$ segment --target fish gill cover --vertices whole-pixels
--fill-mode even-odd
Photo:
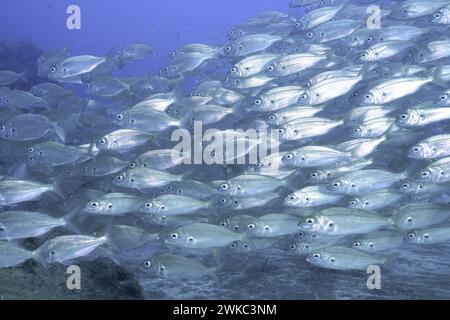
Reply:
[[[450,1],[438,0],[377,1],[291,0],[284,11],[262,11],[227,30],[228,41],[222,44],[188,43],[168,53],[169,63],[157,72],[124,73],[139,62],[166,54],[150,44],[136,42],[111,49],[102,56],[91,53],[88,46],[80,55],[69,52],[70,42],[42,53],[30,43],[1,43],[0,85],[0,298],[43,298],[254,299],[450,298],[450,231],[450,63]],[[69,6],[67,28],[81,29],[82,6]],[[73,278],[66,283],[67,274],[83,272],[83,280]]]

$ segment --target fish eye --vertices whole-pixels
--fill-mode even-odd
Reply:
[[[56,253],[53,249],[51,252],[50,250],[50,255],[54,256]]]
[[[428,239],[430,237],[429,234],[425,234],[423,235],[425,239]]]
[[[418,187],[419,189],[423,189],[423,185],[419,184]]]
[[[225,50],[228,52],[231,51],[232,47],[231,49],[231,46],[227,46],[226,48],[225,46]]]
[[[50,73],[52,73],[56,72],[56,68],[54,67],[52,67],[50,71],[52,72]]]
[[[422,178],[423,177],[426,177],[430,174],[426,171],[425,171],[421,173]]]
[[[144,205],[148,208],[151,208],[152,207],[152,203],[147,203]]]
[[[295,244],[291,244],[289,247],[290,249],[295,250],[296,249],[296,245]]]
[[[221,187],[222,190],[228,190],[229,187],[228,184],[222,184]]]
[[[306,223],[310,224],[311,226],[314,222],[314,219],[310,218],[309,217],[306,221]]]
[[[350,185],[352,188],[356,187],[356,184],[355,183],[351,183]]]
[[[106,206],[110,209],[114,208],[112,207],[114,206],[110,203]]]
[[[194,242],[194,237],[190,236],[188,237],[188,241],[192,242],[193,240]]]
[[[289,153],[285,155],[285,159],[290,160],[292,160],[294,156],[292,155],[294,154]]]
[[[410,223],[414,220],[413,219],[412,217],[408,217],[406,220],[406,222]]]
[[[313,37],[313,33],[312,32],[308,32],[307,35],[308,38],[312,38]]]
[[[367,52],[363,52],[362,54],[361,52],[361,58],[365,58],[369,55],[368,54]]]
[[[253,229],[257,226],[254,224],[250,224],[246,227],[248,227],[248,229]]]
[[[313,257],[316,259],[320,258],[320,254],[319,253],[315,253],[314,255],[313,253]]]
[[[312,178],[316,178],[318,176],[317,172],[312,172],[311,175]]]
[[[151,261],[148,260],[144,262],[144,266],[147,267],[151,267],[152,265]]]
[[[296,199],[296,195],[293,194],[289,196],[288,199],[291,200],[295,200]]]
[[[236,248],[237,246],[237,244],[236,243],[232,243],[231,246],[231,248]]]
[[[118,114],[117,117],[117,119],[122,120],[123,119],[123,115],[122,114]]]
[[[91,205],[91,207],[95,208],[99,206],[99,203],[97,202],[92,202]]]
[[[0,128],[1,131],[5,131],[6,129],[6,128],[3,124]],[[0,99],[1,101],[1,97]]]
[[[337,181],[338,182],[334,182],[333,185],[335,187],[339,187],[341,184],[341,182]]]
[[[409,187],[409,184],[405,183],[403,185],[402,183],[402,188],[406,189],[407,188]]]
[[[164,271],[166,268],[164,266],[160,266],[160,271]]]
[[[256,99],[254,102],[254,104],[259,106],[260,105],[262,104],[262,100],[260,99]]]
[[[31,153],[34,152],[34,148],[32,147],[31,147],[27,150]]]
[[[173,233],[169,236],[173,239],[178,239],[178,233]]]
[[[136,167],[136,163],[132,162],[129,164],[130,168],[135,168]]]
[[[447,100],[448,96],[449,95],[441,95],[439,99],[442,101]]]
[[[267,70],[270,72],[274,71],[274,65],[273,67],[272,65],[268,67]]]
[[[2,232],[6,230],[6,228],[2,225],[0,225],[0,232]]]
[[[374,37],[369,36],[371,37],[369,37],[365,40],[368,42],[372,42],[373,38]]]
[[[123,180],[123,176],[121,175],[120,175],[115,178],[119,181],[122,181]]]
[[[223,204],[224,204],[228,201],[224,198],[223,198],[219,201]]]
[[[232,73],[236,73],[237,72],[237,68],[233,67],[234,68],[231,68],[230,72]]]
[[[300,28],[301,26],[301,25],[298,21],[295,25],[296,28]]]
[[[335,262],[335,258],[330,258],[330,262]]]
[[[356,201],[353,200],[349,202],[349,205],[354,206],[357,204]]]
[[[106,144],[106,140],[105,139],[101,139],[100,142],[100,144]]]
[[[258,162],[257,165],[258,168],[261,168],[263,166],[261,162]]]
[[[359,247],[361,243],[359,242],[355,242],[354,244],[353,242],[353,247]]]
[[[301,100],[307,100],[308,99],[308,95],[306,94],[302,94],[300,97]]]
[[[285,130],[281,128],[279,129],[278,130],[279,135],[280,134],[284,134]]]
[[[415,234],[413,233],[409,233],[408,236],[411,240],[412,239],[415,237]]]
[[[439,13],[435,13],[434,16],[434,18],[440,18],[441,15]]]
[[[403,114],[399,117],[403,120],[405,120],[409,117],[408,116],[407,114]]]

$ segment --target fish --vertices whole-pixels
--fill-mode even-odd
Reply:
[[[183,176],[171,174],[165,171],[150,168],[139,167],[130,169],[121,174],[116,176],[113,180],[113,184],[127,188],[136,189],[142,191],[151,188],[162,187],[167,185],[172,182],[181,181],[183,178]]]
[[[405,238],[407,242],[417,244],[424,245],[440,243],[449,241],[450,239],[449,227],[446,225],[438,226],[411,231]]]
[[[293,207],[319,207],[321,206],[337,204],[343,197],[342,195],[330,193],[324,187],[319,185],[320,186],[311,186],[305,187],[287,196],[284,201],[285,205]]]
[[[331,235],[344,235],[364,233],[368,233],[393,224],[392,218],[388,217],[384,217],[372,212],[366,210],[360,209],[333,207],[329,207],[306,217],[297,224],[299,228],[305,231]]]
[[[368,254],[360,250],[337,246],[326,247],[309,254],[306,260],[310,263],[323,268],[339,270],[366,270],[368,266],[384,264],[387,260],[384,258],[376,257]]]
[[[402,194],[397,194],[390,192],[387,190],[379,190],[372,193],[357,197],[351,198],[348,202],[348,207],[351,208],[363,209],[372,211],[377,210],[393,205],[400,202],[403,196]]]
[[[360,195],[379,190],[384,188],[388,188],[396,182],[406,177],[406,172],[398,173],[394,173],[377,169],[368,169],[351,172],[345,174],[331,182],[327,186],[327,188],[330,192],[353,195]]]
[[[77,258],[84,257],[88,255],[98,247],[108,242],[108,238],[106,236],[100,237],[95,237],[83,235],[69,235],[65,236],[61,236],[47,240],[34,252],[34,255],[38,261],[45,265],[53,263],[60,263],[67,264]]]
[[[247,225],[247,229],[246,233],[251,237],[275,237],[298,233],[298,229],[296,225],[298,218],[294,216],[285,214],[275,213],[273,214],[269,214],[255,218],[252,222]]]
[[[357,238],[352,244],[352,247],[366,252],[370,253],[389,250],[398,248],[402,246],[404,242],[403,236],[399,233],[394,231],[378,231],[374,233]]]
[[[411,230],[419,228],[423,228],[446,221],[449,218],[450,212],[448,208],[444,206],[438,204],[426,203],[412,203],[402,206],[395,210],[395,214],[393,220],[396,227],[401,230]]]
[[[235,241],[241,240],[245,239],[245,235],[241,233],[237,233],[218,225],[203,223],[195,223],[193,224],[185,225],[171,231],[164,237],[164,242],[167,244],[183,248],[188,248],[203,249],[223,247],[228,245]]]
[[[421,141],[415,145],[410,148],[408,152],[408,157],[415,159],[437,159],[449,156],[450,154],[450,135],[446,134],[440,135],[435,135]]]
[[[85,150],[76,147],[54,142],[43,142],[45,143],[36,144],[28,149],[28,154],[27,165],[34,167],[49,167],[69,165],[74,166],[91,159],[91,155]]]
[[[0,70],[0,86],[5,86],[13,84],[19,81],[29,82],[26,76],[27,72],[27,70],[21,73],[13,72],[15,71],[5,70]]]
[[[204,202],[200,200],[181,195],[163,195],[147,201],[138,209],[146,216],[157,215],[175,216],[178,215],[187,215],[196,213],[202,210],[209,209],[211,205],[207,202]]]
[[[153,256],[142,262],[142,266],[141,269],[150,274],[159,277],[178,280],[182,279],[186,280],[207,277],[214,278],[215,270],[206,267],[200,263],[193,259],[185,258],[185,257],[168,254],[159,255]]]
[[[125,215],[129,213],[137,212],[145,201],[142,197],[136,196],[131,194],[115,192],[116,193],[109,193],[101,196],[100,198],[91,200],[90,202],[85,205],[84,210],[88,213],[94,215],[121,216]]]
[[[98,57],[90,55],[82,55],[78,56],[69,57],[59,62],[53,66],[47,76],[51,79],[58,81],[60,80],[64,80],[78,76],[91,71],[101,64],[107,61],[107,57]]]
[[[48,193],[52,193],[57,195],[62,198],[64,198],[64,195],[61,189],[60,185],[61,181],[57,180],[51,184],[47,184],[38,182],[23,180],[7,178],[0,182],[0,206],[4,206],[17,204],[30,201],[35,201],[41,198],[44,194]]]
[[[73,225],[71,220],[72,216],[65,216],[58,218],[53,217],[47,213],[28,211],[9,210],[0,213],[0,239],[3,240],[9,241],[17,239],[21,239],[42,236],[54,229],[54,228],[63,227],[70,230],[78,230],[73,228]]]
[[[127,46],[121,50],[120,56],[120,60],[124,63],[137,61],[144,60],[150,57],[154,54],[154,49],[144,44],[135,44]]]
[[[446,157],[433,162],[419,172],[417,176],[417,181],[422,182],[428,182],[441,183],[450,181],[450,174],[449,169],[450,161],[450,157]]]
[[[4,241],[0,241],[0,267],[5,268],[12,267],[20,264],[30,259],[33,259],[35,255],[33,251],[26,250],[19,247],[9,242]]]
[[[350,162],[351,158],[351,154],[342,152],[338,150],[329,147],[321,146],[304,146],[306,147],[301,147],[285,154],[282,159],[283,163],[287,166],[300,167],[308,167],[331,166],[336,166],[346,162]]]
[[[56,136],[64,143],[66,138],[65,130],[56,123],[51,121],[42,115],[34,114],[22,114],[11,118],[0,126],[0,138],[11,141],[30,141],[37,140],[49,134],[52,134]]]

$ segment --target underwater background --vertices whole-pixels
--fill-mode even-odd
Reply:
[[[138,266],[151,255],[164,253],[168,250],[161,241],[150,241],[123,254],[119,263],[107,253],[92,259],[82,259],[73,263],[81,267],[81,290],[68,290],[66,264],[54,263],[44,266],[33,260],[28,260],[19,265],[0,268],[0,299],[446,299],[450,298],[450,241],[446,241],[423,246],[406,242],[397,250],[388,251],[386,264],[381,267],[381,289],[369,289],[367,285],[368,273],[364,270],[335,270],[319,267],[307,262],[304,257],[289,252],[289,245],[297,235],[290,234],[277,245],[248,252],[234,252],[228,248],[198,252],[181,252],[188,258],[195,259],[209,268],[220,266],[214,278],[170,279],[143,272]],[[231,41],[227,36],[229,29],[264,11],[278,11],[294,15],[296,19],[312,9],[306,6],[291,8],[287,0],[254,0],[248,1],[226,0],[71,0],[2,0],[0,6],[0,69],[27,73],[27,81],[14,84],[9,88],[28,91],[38,83],[47,82],[48,78],[38,74],[37,61],[42,54],[57,48],[67,48],[71,56],[87,54],[100,57],[106,56],[113,50],[137,43],[151,46],[155,51],[150,58],[128,64],[114,73],[117,78],[129,78],[149,75],[156,76],[170,63],[170,53],[182,46],[193,43],[204,43],[216,48]],[[57,228],[48,234],[23,240],[19,246],[28,250],[34,250],[47,240],[67,234],[67,230]],[[71,5],[78,5],[81,10],[81,30],[68,30],[66,8]],[[195,177],[201,181],[228,180],[216,172],[222,170],[215,168],[195,169]],[[273,203],[265,208],[248,208],[245,215],[255,216],[285,210],[283,203]],[[424,138],[437,134],[449,134],[448,118],[436,123]],[[331,1],[328,6],[336,6],[343,2],[366,7],[370,4],[389,5],[396,1],[355,1]],[[435,101],[444,90],[441,86],[424,92],[417,103],[427,100]],[[319,141],[323,145],[333,145],[343,141],[346,130]],[[65,85],[79,97],[87,97],[83,85],[69,84]],[[418,200],[409,198],[386,208],[405,206]],[[343,58],[343,64],[356,63],[353,53]],[[441,61],[426,66],[425,75],[430,69],[445,63]],[[387,154],[394,154],[395,146],[381,150]],[[281,199],[287,197],[292,190],[282,190],[280,194]],[[337,119],[345,114],[333,111],[331,117]],[[81,198],[75,207],[86,205],[87,199]],[[98,132],[98,138],[109,132],[103,127]],[[29,208],[36,210],[47,205],[40,203]],[[6,172],[11,162],[1,160]],[[407,164],[393,170],[397,173],[407,168]],[[435,39],[432,30],[424,41]],[[309,207],[305,214],[300,214],[298,220],[312,212]],[[127,218],[119,217],[118,222],[128,224]],[[10,159],[12,155],[0,152],[0,156]],[[449,34],[447,29],[439,35],[439,39]],[[293,81],[288,81],[282,85],[298,85]],[[307,168],[302,177],[307,176],[312,168]],[[438,202],[448,210],[448,197],[446,203]],[[244,120],[252,120],[253,114],[248,114]],[[95,135],[95,127],[89,129],[89,134]],[[296,190],[308,184],[298,183]],[[402,230],[402,237],[408,235],[408,230]],[[94,234],[89,225],[86,233]],[[430,27],[418,21],[419,27]],[[0,214],[9,209],[0,207]],[[176,174],[188,172],[174,170]],[[199,77],[207,78],[207,72]]]

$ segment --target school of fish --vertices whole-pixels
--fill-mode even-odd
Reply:
[[[421,247],[450,241],[450,0],[408,0],[381,4],[377,1],[293,0],[289,2],[291,12],[263,11],[228,30],[228,42],[220,46],[197,43],[184,45],[170,53],[169,64],[156,75],[133,77],[116,76],[129,64],[151,58],[155,49],[142,43],[113,49],[104,56],[82,55],[72,57],[65,47],[44,53],[37,61],[38,74],[49,79],[27,91],[15,89],[16,82],[27,81],[25,73],[0,70],[0,268],[14,267],[32,259],[44,265],[52,263],[73,264],[80,260],[106,257],[125,267],[130,267],[124,254],[151,242],[160,249],[145,253],[147,258],[132,266],[147,275],[175,279],[220,278],[221,251],[238,256],[277,247],[296,260],[300,257],[318,268],[365,271],[368,266],[388,264],[407,241]],[[251,163],[186,164],[190,154],[174,154],[173,130],[183,129],[192,134],[197,121],[202,121],[203,131],[212,128],[222,133],[237,129],[262,129],[276,132],[278,151]],[[246,156],[265,139],[235,136],[249,145],[239,154],[232,154],[231,160]],[[203,141],[199,144],[215,159],[230,158],[229,151],[211,149],[211,144]],[[195,257],[206,253],[216,258],[216,265],[205,265]],[[31,249],[22,245],[27,238],[37,238],[39,245]],[[368,7],[380,4],[378,25]],[[65,230],[64,235],[51,236],[56,229]]]

